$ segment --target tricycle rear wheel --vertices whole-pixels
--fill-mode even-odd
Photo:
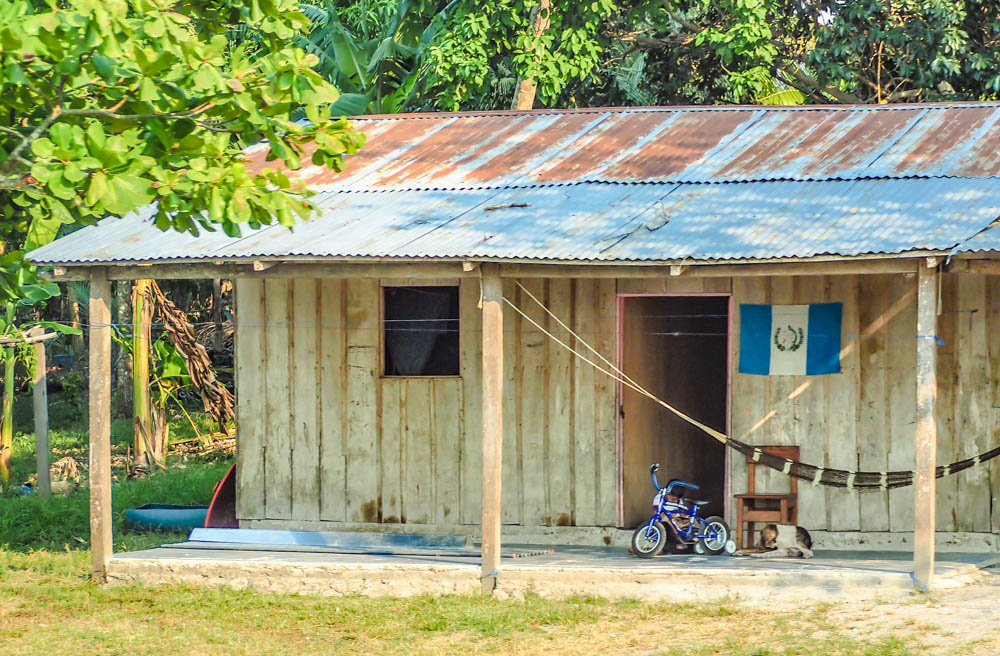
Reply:
[[[715,533],[715,537],[708,537],[704,538],[699,542],[703,545],[706,552],[711,555],[718,555],[725,551],[727,542],[730,540],[731,534],[729,527],[722,517],[716,516],[709,516],[703,520],[704,524],[700,528],[699,532],[704,534]]]
[[[666,544],[667,538],[667,534],[665,526],[660,522],[656,521],[651,526],[647,523],[640,525],[633,534],[631,544],[633,553],[640,558],[652,558],[661,553]],[[648,528],[649,535],[646,534]]]

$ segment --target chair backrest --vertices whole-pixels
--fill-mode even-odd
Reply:
[[[768,445],[757,447],[763,452],[780,458],[798,461],[800,451],[798,446],[788,445]],[[756,493],[755,484],[756,466],[759,464],[753,460],[752,456],[747,456],[746,460],[748,467],[748,493]],[[792,476],[787,476],[789,483],[789,493],[797,496],[798,479]]]

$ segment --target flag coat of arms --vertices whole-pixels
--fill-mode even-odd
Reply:
[[[772,305],[740,304],[740,351],[739,372],[745,374],[768,375],[812,375],[840,373],[840,362],[842,311],[841,302],[803,305]]]

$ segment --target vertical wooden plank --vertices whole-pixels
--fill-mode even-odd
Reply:
[[[573,478],[574,494],[573,524],[577,526],[596,526],[597,508],[597,487],[594,483],[597,470],[596,455],[596,433],[598,429],[595,400],[596,394],[595,375],[604,376],[588,364],[579,360],[573,361],[574,392],[573,434],[574,462]],[[589,279],[578,279],[573,282],[574,303],[572,328],[584,341],[596,348],[597,341],[595,333],[597,306],[596,281]],[[596,357],[577,341],[573,344],[578,352],[585,353],[589,359],[596,362]]]
[[[549,339],[548,344],[547,388],[548,402],[547,412],[546,449],[548,516],[551,524],[561,526],[572,525],[572,500],[573,488],[572,469],[573,461],[572,426],[573,412],[571,360],[574,356],[562,346]],[[571,281],[565,277],[549,280],[548,307],[564,324],[569,325],[572,296]],[[549,318],[549,331],[565,344],[570,344],[570,334],[553,319]]]
[[[433,522],[433,487],[431,418],[432,408],[431,388],[433,383],[432,379],[406,378],[401,393],[401,417],[403,421],[403,442],[404,474],[402,490],[402,512],[405,523],[427,524]]]
[[[1000,435],[1000,277],[994,276],[987,276],[987,283],[989,310],[987,331],[990,360],[990,385],[992,396],[991,408],[992,428],[991,434],[995,436]],[[989,466],[991,508],[991,532],[1000,534],[1000,459],[993,459]]]
[[[985,277],[978,275],[960,275],[958,282],[958,312],[956,330],[957,336],[956,353],[958,369],[958,387],[956,391],[956,436],[961,458],[973,457],[995,446],[989,432],[990,424],[988,413],[991,406],[991,393],[986,383],[989,379],[989,368],[986,326],[987,322],[986,287]],[[975,466],[956,475],[958,484],[958,531],[986,532],[990,531],[990,509],[989,467]]]
[[[940,464],[948,464],[957,460],[956,456],[960,451],[960,434],[956,429],[955,414],[958,403],[956,396],[958,368],[957,336],[956,332],[958,320],[957,304],[958,292],[958,274],[941,275],[941,305],[937,322],[937,332],[944,345],[936,353],[938,394],[935,412],[937,423],[937,459]],[[958,475],[943,476],[936,483],[936,528],[941,531],[957,532],[958,510]]]
[[[483,593],[490,594],[496,587],[499,576],[497,570],[500,560],[501,536],[501,502],[503,419],[502,403],[504,382],[503,377],[503,290],[496,265],[484,264],[482,274],[482,296],[483,300],[482,319],[483,328],[482,339],[482,464],[482,543],[481,584]]]
[[[916,348],[915,339],[917,334],[916,279],[914,275],[890,276],[889,298],[898,312],[889,320],[887,339],[888,344],[886,370],[886,402],[889,436],[888,467],[890,471],[900,470],[913,471],[915,459],[914,423],[916,419]],[[889,525],[892,532],[905,532],[914,530],[914,518],[913,491],[905,487],[889,491]]]
[[[507,524],[522,524],[522,504],[523,490],[520,461],[521,447],[520,399],[519,394],[520,384],[504,384],[503,393],[503,421],[504,431],[502,448],[503,452],[502,471],[502,523]],[[519,318],[510,308],[505,306],[503,314],[504,354],[503,369],[504,381],[512,383],[519,380],[520,360],[518,332]],[[504,298],[516,302],[519,296],[515,281],[511,279],[502,279],[502,288]],[[477,392],[481,407],[481,387]],[[481,313],[477,313],[479,317],[479,325],[481,329]],[[481,355],[476,363],[481,363]],[[477,417],[481,417],[477,409]],[[481,447],[477,450],[481,455]]]
[[[380,288],[377,280],[352,280],[347,281],[346,290],[347,298],[346,363],[347,367],[346,450],[346,517],[349,522],[374,522],[378,520],[377,501],[379,487],[378,438],[378,349],[380,330]]]
[[[462,385],[460,380],[445,378],[433,380],[434,421],[432,433],[435,439],[435,455],[432,476],[436,482],[434,503],[435,523],[442,525],[458,524],[460,520],[460,462],[459,458],[461,434],[460,414],[456,411],[462,404]]]
[[[888,436],[885,403],[886,363],[886,322],[888,318],[887,285],[890,276],[880,275],[859,277],[859,317],[861,329],[860,396],[859,429],[864,438],[859,441],[859,470],[869,472],[887,471]],[[861,531],[889,531],[889,517],[888,496],[887,492],[869,492],[859,495]]]
[[[826,299],[831,302],[843,303],[842,328],[841,374],[824,376],[827,420],[827,463],[831,468],[853,471],[858,471],[858,398],[860,383],[860,338],[858,296],[858,277],[853,275],[827,276],[826,289]],[[856,531],[860,529],[859,493],[827,487],[827,505],[830,531]]]
[[[934,414],[936,397],[935,363],[936,343],[932,336],[936,335],[937,305],[937,269],[919,266],[917,277],[917,302],[916,387],[915,494],[914,577],[927,586],[931,586],[934,569],[935,551],[935,507],[936,425]]]
[[[550,525],[550,519],[547,512],[546,497],[547,486],[545,445],[547,397],[545,384],[547,367],[548,339],[541,330],[522,318],[520,334],[520,354],[522,362],[520,376],[522,413],[521,418],[521,461],[523,480],[523,524],[530,526]],[[526,295],[521,294],[521,310],[540,326],[546,327],[544,311]],[[545,303],[544,280],[523,280],[524,287],[541,302]]]
[[[617,450],[616,420],[618,409],[617,389],[614,379],[594,370],[595,381],[596,447],[596,520],[599,526],[618,526],[620,465]],[[617,362],[617,306],[616,283],[615,279],[597,279],[595,283],[596,301],[592,306],[597,309],[594,321],[595,332],[593,345],[608,361]]]
[[[35,360],[33,376],[33,398],[34,426],[36,438],[36,460],[37,486],[39,498],[51,498],[50,459],[50,453],[48,423],[47,390],[47,367],[45,341],[38,341],[33,346]],[[43,328],[36,326],[27,332],[28,336],[40,337],[46,332]]]
[[[320,485],[321,489],[320,510],[321,520],[345,521],[346,490],[345,433],[345,331],[346,323],[344,281],[335,279],[322,279],[320,283],[320,359],[320,433],[321,437],[320,460]]]
[[[826,390],[829,379],[843,374],[819,376],[793,376],[794,386],[789,397],[794,417],[794,443],[799,444],[801,461],[818,466],[827,467],[827,433]],[[808,529],[827,529],[828,525],[825,488],[801,481],[798,487],[799,500],[798,523]],[[798,279],[796,293],[796,304],[808,304],[826,301],[824,279],[819,276],[805,276]],[[788,477],[784,476],[780,489],[789,489]]]
[[[704,292],[709,293],[716,293],[727,294],[732,292],[732,278],[728,277],[714,277],[710,278],[705,278],[703,281]]]
[[[731,431],[736,438],[751,444],[768,444],[766,436],[771,415],[769,393],[770,376],[739,374],[739,337],[741,304],[766,304],[770,295],[770,281],[763,277],[733,277],[732,284],[734,313],[733,322],[736,332],[732,341],[733,355],[731,365]],[[732,490],[735,495],[749,490],[748,471],[744,456],[734,452],[730,457],[730,473]],[[736,507],[733,501],[732,516],[736,518]],[[738,531],[743,527],[733,527]]]
[[[265,474],[266,496],[265,517],[269,519],[290,519],[292,502],[291,454],[291,433],[290,410],[291,406],[289,357],[291,333],[289,329],[290,320],[289,303],[291,292],[290,281],[285,279],[268,279],[264,282],[265,304],[267,315],[265,333],[267,358],[265,363],[267,424],[265,459]]]
[[[111,488],[111,316],[110,311],[111,291],[104,267],[91,269],[89,309],[89,472],[90,498],[90,528],[93,574],[95,578],[103,579],[113,551]]]
[[[460,487],[462,500],[461,524],[478,524],[481,519],[482,445],[481,432],[482,428],[481,411],[482,406],[481,371],[482,359],[481,354],[482,324],[479,306],[480,284],[478,279],[465,278],[460,281],[460,364],[462,380],[463,428],[461,460],[461,478]]]
[[[237,443],[237,489],[236,498],[238,519],[262,519],[265,515],[265,461],[266,395],[265,387],[266,373],[261,364],[266,361],[264,293],[263,281],[256,279],[238,278],[234,280],[236,309],[235,356]]]
[[[313,279],[295,279],[293,283],[292,340],[292,370],[290,387],[292,399],[292,518],[306,520],[318,520],[320,516],[320,449],[316,408],[316,400],[319,390],[317,378],[317,330],[318,300],[317,281]]]
[[[405,382],[402,378],[382,378],[379,382],[381,389],[381,422],[380,453],[381,491],[380,518],[383,523],[400,523],[403,516],[401,483],[404,479],[404,468],[402,459],[403,445],[403,419],[401,415],[401,389]]]
[[[596,451],[597,522],[598,526],[617,526],[619,499],[618,483],[621,476],[621,466],[618,461],[618,439],[616,421],[618,414],[618,398],[617,385],[611,377],[594,370],[594,402],[597,427],[595,431]],[[594,347],[608,360],[618,363],[618,302],[616,280],[609,278],[595,280],[596,301],[593,306],[596,310],[594,321]]]

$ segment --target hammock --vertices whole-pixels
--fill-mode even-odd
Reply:
[[[503,301],[522,317],[551,339],[586,363],[625,386],[648,398],[720,442],[760,464],[810,483],[815,486],[821,485],[857,491],[876,491],[913,485],[915,475],[913,471],[873,472],[861,472],[820,467],[768,454],[759,448],[736,439],[710,427],[673,407],[641,386],[584,340],[519,282],[517,286],[565,330],[599,359],[608,369],[593,361],[548,331],[504,296]],[[1000,446],[981,454],[943,466],[936,467],[936,478],[941,478],[975,466],[1000,456]]]

